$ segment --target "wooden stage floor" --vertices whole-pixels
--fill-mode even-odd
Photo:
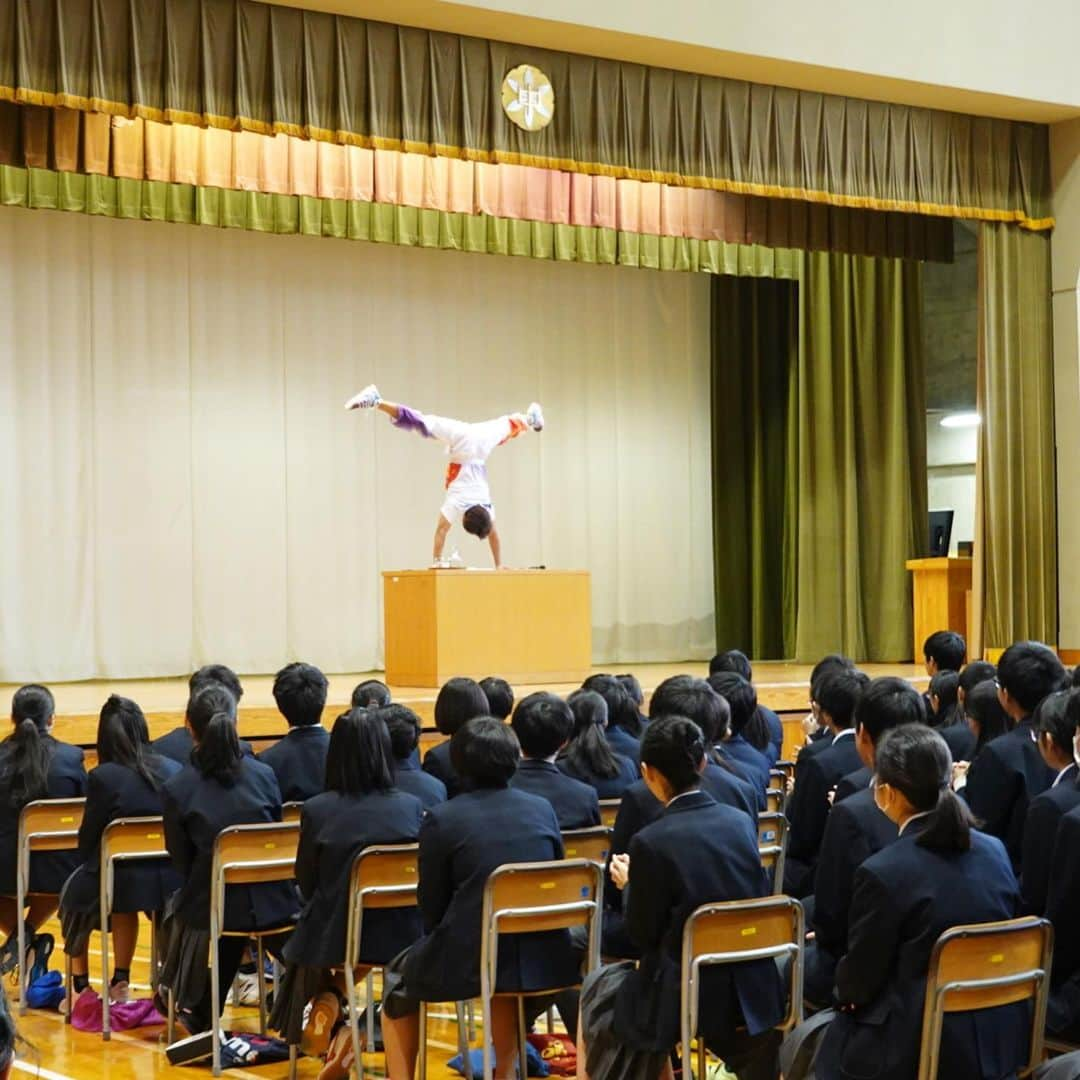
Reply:
[[[48,1080],[149,1080],[185,1075],[169,1065],[164,1055],[165,1030],[159,1026],[114,1035],[111,1043],[103,1043],[100,1036],[73,1031],[58,1014],[31,1010],[19,1023],[20,1031],[35,1049],[23,1053],[12,1076],[29,1075]],[[160,734],[181,722],[187,695],[186,678],[143,680],[101,680],[51,686],[57,701],[56,735],[64,740],[92,745],[95,737],[96,712],[110,692],[134,697],[146,711],[153,735]],[[808,700],[809,664],[755,663],[754,674],[761,701],[784,714],[785,728],[793,737]],[[242,676],[245,691],[240,716],[241,733],[260,742],[282,734],[286,727],[272,704],[272,676]],[[445,1064],[457,1051],[452,1008],[436,1009],[429,1028],[429,1074],[432,1080],[446,1080],[459,1074],[449,1072]],[[602,670],[633,671],[648,694],[666,677],[677,673],[707,674],[705,662],[611,666]],[[379,672],[331,675],[327,725],[348,701],[354,684]],[[395,700],[411,705],[429,725],[436,692],[425,688],[392,687]],[[921,665],[867,665],[863,667],[871,676],[896,675],[913,680],[921,689],[927,680]],[[133,975],[136,996],[147,994],[149,931],[144,925]],[[225,1075],[248,1080],[286,1080],[288,1063],[246,1070],[230,1068]],[[257,1009],[238,1009],[225,1015],[229,1028],[256,1030],[258,1022]],[[314,1080],[322,1063],[301,1059],[298,1074],[304,1080]],[[91,946],[91,978],[96,987],[99,976],[99,948],[96,937]],[[366,1075],[383,1076],[382,1055],[367,1056]],[[539,688],[565,693],[575,688],[568,685],[514,687],[518,697]],[[46,926],[59,941],[51,966],[64,970],[57,923]],[[0,685],[0,699],[5,709],[15,685]],[[188,1067],[187,1075],[209,1075],[209,1070]]]

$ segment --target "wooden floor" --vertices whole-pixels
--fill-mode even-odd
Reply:
[[[41,1075],[42,1080],[148,1080],[159,1077],[181,1077],[185,1074],[167,1063],[163,1026],[116,1034],[105,1044],[99,1036],[73,1031],[58,1014],[32,1010],[19,1022],[20,1032],[32,1045],[16,1064],[15,1074]],[[160,734],[181,722],[187,695],[186,678],[145,680],[99,681],[50,685],[57,699],[57,735],[65,740],[91,745],[95,739],[96,713],[109,693],[120,693],[137,699],[147,713],[153,735]],[[807,706],[810,665],[759,662],[754,672],[760,700],[778,711],[793,711],[785,726],[797,730],[798,713]],[[269,737],[283,733],[286,727],[272,704],[272,676],[243,676],[244,694],[240,725],[243,735]],[[429,1076],[434,1080],[456,1076],[444,1064],[457,1052],[452,1007],[435,1010],[429,1029]],[[648,694],[668,676],[680,673],[707,674],[705,663],[617,665],[615,669],[633,671]],[[378,673],[330,675],[328,718],[347,705],[353,685]],[[395,700],[410,705],[429,724],[436,692],[425,688],[392,687]],[[144,928],[133,972],[136,996],[147,995],[149,932]],[[921,665],[869,665],[863,665],[869,675],[899,675],[923,686],[927,680]],[[227,1076],[283,1080],[288,1074],[287,1063],[248,1070],[230,1069]],[[226,1013],[226,1027],[243,1030],[258,1029],[257,1009],[239,1009]],[[315,1080],[322,1063],[301,1059],[298,1074],[307,1080]],[[100,954],[96,936],[91,946],[91,977],[96,987],[100,976]],[[369,1055],[366,1061],[367,1076],[383,1075],[382,1055]],[[517,695],[543,688],[566,694],[573,686],[557,685],[541,687],[514,687]],[[57,923],[46,926],[59,940],[52,967],[64,969]],[[0,702],[6,702],[16,687],[0,684]],[[208,1070],[187,1069],[188,1075],[208,1075]]]

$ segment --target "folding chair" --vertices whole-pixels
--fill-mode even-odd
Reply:
[[[785,800],[785,792],[781,790],[771,788],[766,791],[766,812],[771,813],[782,813]]]
[[[257,970],[261,976],[264,969],[263,938],[292,929],[292,924],[258,930],[229,931],[223,927],[226,889],[229,885],[245,884],[250,885],[293,880],[300,827],[295,823],[265,823],[232,826],[222,830],[215,840],[212,863],[210,909],[211,1013],[213,1076],[221,1076],[221,1030],[220,1025],[218,940],[225,935],[255,939],[257,948]],[[265,1032],[267,1018],[265,981],[262,977],[258,978],[260,1031]],[[290,1075],[295,1075],[296,1047],[290,1045]],[[174,999],[170,991],[170,1041],[173,1021]]]
[[[604,827],[613,828],[622,799],[604,799],[599,801],[601,822]]]
[[[783,791],[786,783],[786,774],[782,769],[774,768],[769,771],[769,777],[768,790],[778,790]]]
[[[109,823],[103,833],[100,846],[99,877],[99,898],[102,974],[102,1037],[105,1042],[111,1040],[111,1008],[108,991],[109,977],[109,924],[115,889],[115,869],[117,863],[169,858],[165,847],[163,819],[159,817],[119,818]],[[156,987],[158,913],[151,914],[151,985]],[[73,1002],[71,967],[70,957],[66,957],[66,979],[67,1001]],[[66,1023],[71,1024],[73,1010],[69,1008],[65,1018]]]
[[[774,766],[774,770],[782,772],[785,776],[785,780],[789,780],[793,778],[795,769],[795,762],[788,760],[778,760]]]
[[[30,882],[31,856],[36,853],[78,850],[78,830],[81,826],[86,798],[67,799],[39,800],[28,803],[20,813],[18,829],[16,877],[18,933],[19,1014],[24,1015],[27,1008],[26,993],[27,989],[25,911]]]
[[[606,866],[610,854],[611,842],[611,830],[604,826],[563,831],[562,836],[565,859],[586,859]]]
[[[548,931],[584,925],[588,927],[587,972],[599,965],[603,885],[603,869],[598,863],[585,859],[549,862],[506,864],[497,868],[489,875],[484,891],[480,966],[482,1011],[484,1032],[483,1055],[484,1080],[493,1080],[494,1068],[491,1035],[491,1004],[496,992],[499,935]],[[527,993],[514,993],[518,1006],[519,1076],[527,1076],[526,1038],[524,997],[554,993],[569,987],[551,987]]]
[[[788,824],[786,817],[781,813],[762,812],[758,814],[757,830],[759,851],[763,866],[769,874],[772,886],[775,892],[782,886],[787,844]]]
[[[291,801],[283,804],[282,809],[282,821],[285,823],[300,823],[301,816],[304,803],[301,801]]]
[[[918,1080],[933,1080],[938,1074],[944,1014],[992,1008],[1029,999],[1033,1000],[1032,1032],[1028,1064],[1021,1073],[1028,1076],[1042,1061],[1053,935],[1052,925],[1045,919],[1031,917],[986,924],[962,926],[945,931],[937,941],[931,954],[924,1006]]]
[[[803,1019],[803,968],[804,916],[801,904],[786,895],[764,898],[702,905],[688,918],[684,927],[682,944],[681,1021],[682,1066],[684,1078],[692,1075],[692,1040],[698,1029],[700,1013],[700,973],[705,966],[790,957],[788,997],[788,1011],[778,1027],[784,1031],[792,1028]],[[707,1053],[704,1038],[698,1038],[698,1077],[706,1077]]]

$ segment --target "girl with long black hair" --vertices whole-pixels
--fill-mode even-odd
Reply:
[[[89,773],[87,800],[79,836],[79,855],[82,863],[66,882],[59,902],[65,950],[71,958],[75,994],[89,991],[87,949],[91,933],[100,927],[100,851],[102,836],[110,822],[122,818],[162,815],[162,784],[181,770],[180,764],[151,752],[147,722],[138,703],[112,694],[101,709],[96,742],[99,765]],[[182,884],[166,860],[141,860],[122,863],[116,866],[110,926],[113,942],[114,969],[108,990],[112,1003],[127,1002],[130,967],[138,939],[138,912],[161,912],[168,896]]]
[[[574,717],[574,727],[570,740],[560,754],[556,764],[562,772],[595,788],[600,799],[621,798],[624,793],[638,778],[638,770],[631,759],[615,751],[604,734],[608,723],[608,707],[602,696],[594,691],[578,690],[570,695],[567,702]]]

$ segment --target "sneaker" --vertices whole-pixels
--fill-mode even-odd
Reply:
[[[355,1059],[354,1055],[350,1029],[346,1024],[339,1028],[327,1051],[325,1065],[318,1075],[317,1080],[348,1080],[352,1072]],[[361,1047],[363,1047],[364,1034],[361,1030]]]
[[[532,402],[529,406],[526,412],[526,421],[531,429],[536,432],[542,431],[544,426],[544,416],[540,404],[536,402]]]
[[[259,1006],[259,978],[256,972],[240,972],[237,977],[227,999],[228,1003],[235,1006]]]
[[[110,983],[109,990],[109,996],[110,1004],[114,1005],[121,1004],[127,1004],[130,1000],[130,990],[128,981],[121,981],[116,983]]]
[[[335,1026],[341,1017],[342,1008],[340,1000],[336,994],[330,991],[326,991],[317,995],[313,1001],[301,1038],[299,1046],[302,1053],[310,1057],[324,1057],[329,1047]]]
[[[209,1060],[213,1053],[213,1039],[211,1031],[204,1031],[197,1034],[190,1035],[171,1044],[166,1049],[166,1053],[169,1063],[173,1065],[180,1065]],[[227,1036],[225,1032],[221,1032],[220,1036],[222,1045],[226,1042]]]
[[[370,409],[376,407],[382,400],[381,396],[377,388],[374,384],[370,384],[357,394],[346,402],[345,406],[346,410],[358,409]]]

